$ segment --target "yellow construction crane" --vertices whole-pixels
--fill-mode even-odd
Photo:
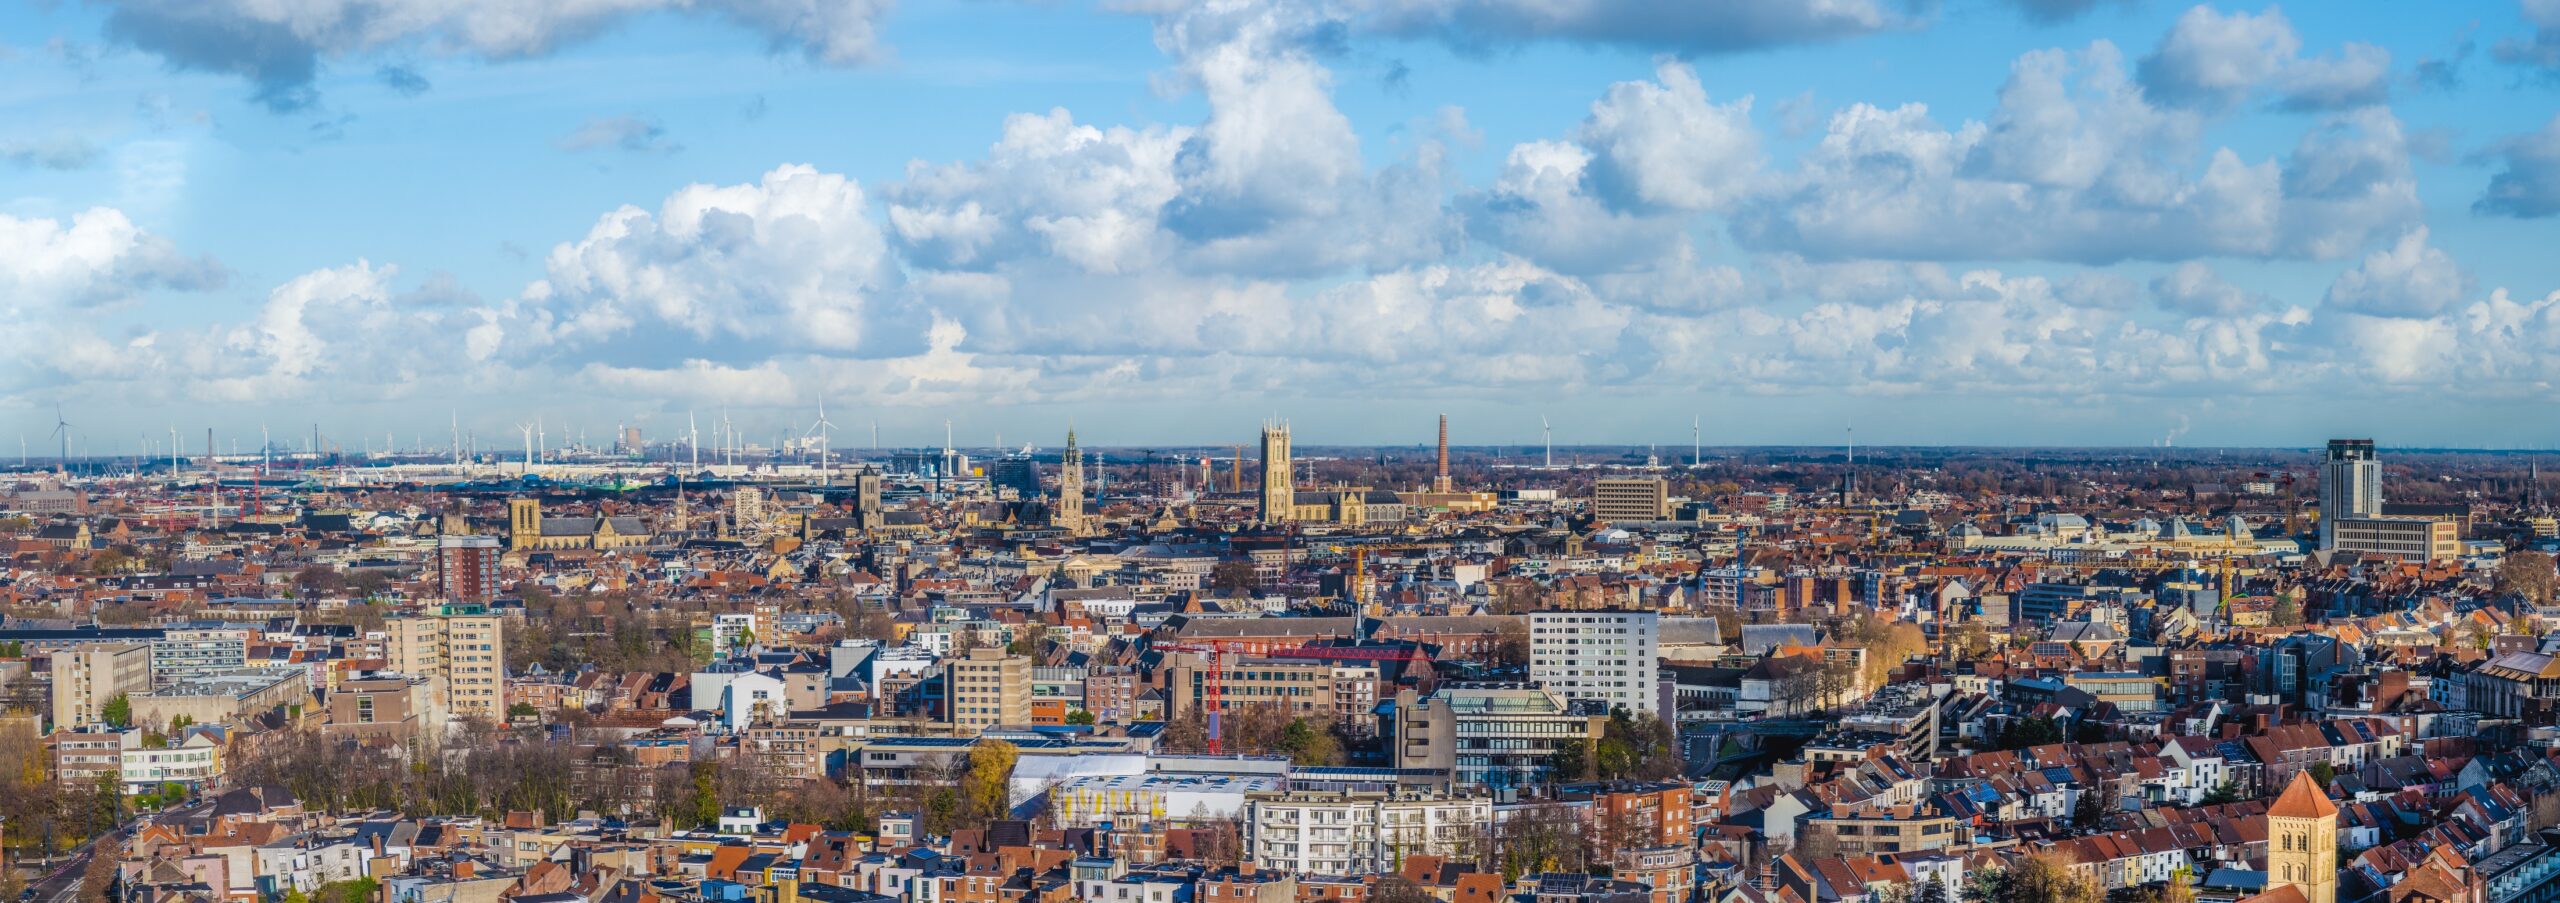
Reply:
[[[1364,616],[1376,616],[1376,607],[1366,577],[1365,557],[1371,552],[1443,549],[1450,547],[1448,542],[1425,543],[1403,542],[1347,545],[1337,544],[1329,547],[1328,551],[1337,554],[1347,552],[1352,556],[1353,565],[1350,583],[1350,592],[1355,610]]]

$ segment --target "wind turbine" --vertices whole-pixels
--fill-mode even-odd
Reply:
[[[1702,463],[1702,456],[1701,452],[1702,446],[1701,438],[1702,434],[1702,417],[1693,415],[1693,455],[1691,467],[1694,469]]]
[[[70,431],[71,425],[63,416],[61,406],[57,402],[57,423],[54,430],[55,437],[59,440],[60,448],[59,471],[66,474],[70,457]]]
[[[1544,443],[1544,468],[1552,469],[1552,439],[1551,426],[1546,416],[1541,414],[1542,439]]]
[[[523,472],[527,474],[531,473],[534,466],[535,451],[535,435],[536,425],[529,423],[519,423],[519,429],[522,434],[525,445],[525,454]]]
[[[828,484],[829,450],[829,433],[836,426],[826,418],[823,399],[819,401],[817,418],[808,432],[816,435],[819,443],[820,456],[819,469],[823,485]]]
[[[699,471],[698,424],[694,412],[688,410],[688,423],[687,440],[689,460],[688,471]]]

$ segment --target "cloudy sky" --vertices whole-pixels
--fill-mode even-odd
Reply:
[[[722,412],[760,441],[807,425],[822,398],[835,422],[893,445],[937,441],[947,418],[966,444],[1051,442],[1069,424],[1102,444],[1239,441],[1272,413],[1298,422],[1302,443],[1422,443],[1444,410],[1460,443],[1533,442],[1544,414],[1561,442],[1687,442],[1694,417],[1711,443],[1877,443],[2305,445],[2342,433],[2398,444],[2537,447],[2560,442],[2551,401],[2560,355],[2560,0],[2188,5],[2150,0],[1054,0],[91,0],[0,3],[0,304],[0,424],[44,448],[59,404],[86,451],[128,452],[149,436],[325,431],[343,442],[443,443],[449,416],[497,446],[526,418],[601,442],[621,422],[664,436]]]

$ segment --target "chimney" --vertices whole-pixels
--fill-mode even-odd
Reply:
[[[1446,413],[1439,415],[1439,422],[1437,452],[1437,474],[1434,485],[1434,492],[1445,494],[1453,491],[1449,470],[1448,443],[1448,425]]]

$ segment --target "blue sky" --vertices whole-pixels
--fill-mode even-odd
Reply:
[[[1606,0],[1137,0],[1118,4],[773,0],[569,4],[316,0],[284,13],[248,0],[106,0],[0,6],[0,422],[41,442],[59,403],[93,450],[130,451],[143,436],[319,422],[334,436],[440,437],[455,411],[485,438],[536,416],[600,437],[617,422],[668,434],[691,412],[726,411],[757,439],[808,421],[822,396],[840,423],[881,422],[885,441],[1046,437],[1072,421],[1100,444],[1227,441],[1278,412],[1314,442],[1421,442],[1445,409],[1461,442],[1527,442],[1546,413],[1562,441],[1682,443],[1695,416],[1713,443],[1831,442],[1848,422],[1879,444],[2309,444],[2332,432],[2426,445],[2544,446],[2560,321],[2554,221],[2560,196],[2560,0],[2199,6],[2143,0],[1837,0],[1799,4]]]

